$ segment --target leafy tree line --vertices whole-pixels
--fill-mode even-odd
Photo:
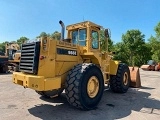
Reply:
[[[42,32],[38,37],[37,35],[37,38],[44,37],[50,37],[56,40],[60,40],[61,36],[61,33],[57,32],[59,31],[56,31],[52,34],[47,34],[46,32]]]
[[[114,44],[111,42],[110,41],[111,48],[108,49],[112,49],[110,50],[114,51],[117,53],[114,55],[114,59],[119,60],[126,63],[131,66],[141,66],[142,64],[146,64],[148,60],[152,59],[156,61],[156,62],[160,62],[160,22],[155,26],[154,30],[156,34],[155,35],[150,37],[146,43],[145,40],[145,35],[139,30],[134,30],[136,29],[129,30],[124,34],[122,34],[122,41],[115,44]]]
[[[152,59],[158,62],[160,62],[160,22],[155,26],[154,30],[155,32],[155,36],[151,36],[148,40],[149,41],[145,42],[145,36],[141,31],[137,29],[132,29],[125,32],[127,33],[123,34],[120,42],[114,44],[112,39],[111,41],[110,37],[108,40],[108,43],[106,42],[104,34],[104,30],[102,30],[100,31],[101,49],[102,51],[106,51],[108,49],[109,51],[113,51],[117,54],[114,55],[114,59],[117,60],[119,60],[126,63],[131,66],[141,66],[142,64],[146,64],[148,60]],[[37,38],[44,37],[50,37],[57,40],[60,40],[61,33],[60,33],[57,31],[55,31],[55,32],[51,34],[47,34],[46,32],[42,32]],[[14,43],[18,43],[19,45],[25,42],[25,41],[30,40],[26,37],[21,37],[17,40],[15,41],[11,41]],[[0,51],[4,52],[5,50],[5,44],[9,42],[8,41],[4,41],[6,42],[0,43]]]
[[[21,37],[15,41],[11,41],[11,42],[6,41],[2,43],[0,43],[0,51],[4,53],[5,51],[5,45],[8,43],[16,43],[20,45],[23,43],[24,43],[29,40],[29,38],[22,36],[24,37]],[[60,40],[61,35],[62,34],[57,31],[53,32],[55,33],[49,34],[48,34],[45,32],[40,33],[40,35],[35,38],[45,37],[48,36],[46,37],[50,37],[57,40]]]

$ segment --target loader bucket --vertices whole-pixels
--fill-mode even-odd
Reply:
[[[149,70],[149,66],[151,65],[143,65],[142,64],[141,69],[147,71]]]
[[[137,67],[129,67],[131,79],[130,87],[134,87],[137,88],[141,87],[141,83],[140,76],[139,68]]]

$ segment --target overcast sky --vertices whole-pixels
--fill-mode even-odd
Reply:
[[[61,28],[59,24],[59,20],[62,20],[66,26],[70,24],[80,22],[84,20],[86,21],[88,20],[96,23],[106,28],[110,28],[112,33],[111,38],[115,43],[121,41],[121,36],[126,33],[127,30],[135,29],[139,29],[142,33],[146,35],[145,39],[147,40],[150,36],[155,34],[154,28],[160,20],[160,0],[99,0],[101,1],[95,0],[0,0],[0,43],[6,41],[11,41],[16,40],[23,36],[27,37],[30,39],[32,39],[39,35],[41,32],[52,33],[57,30],[57,31],[61,32]]]

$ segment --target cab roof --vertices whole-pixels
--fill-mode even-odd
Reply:
[[[103,27],[90,21],[83,21],[85,22],[81,22],[74,24],[69,25],[65,28],[68,30],[80,28],[88,27],[92,26],[93,27],[97,27],[95,28],[101,29]]]

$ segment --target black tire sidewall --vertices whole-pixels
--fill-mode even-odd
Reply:
[[[127,65],[124,64],[122,68],[123,68],[121,75],[122,75],[121,78],[121,82],[122,86],[125,91],[128,90],[130,83],[130,72],[127,66]],[[128,80],[127,85],[124,84],[123,79],[125,72],[127,72],[128,76]]]
[[[102,96],[104,88],[104,82],[102,74],[100,70],[97,66],[90,66],[84,73],[82,78],[81,79],[81,85],[79,86],[80,92],[80,97],[81,95],[80,99],[83,106],[85,106],[85,108],[89,109],[93,109],[99,102]],[[87,85],[89,80],[92,76],[96,76],[99,82],[99,90],[97,94],[94,98],[90,98],[88,95],[87,90]]]
[[[111,75],[110,82],[110,87],[113,92],[119,93],[123,93],[127,92],[128,88],[129,88],[131,79],[130,78],[130,71],[127,65],[123,63],[120,63],[118,67],[117,74],[115,75]],[[123,81],[124,73],[127,72],[128,76],[128,82],[126,86]]]

